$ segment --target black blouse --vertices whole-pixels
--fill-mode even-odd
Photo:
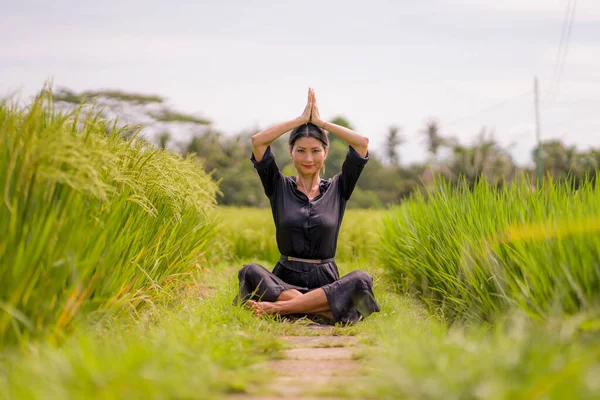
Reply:
[[[266,194],[269,199],[276,228],[276,239],[281,255],[310,259],[326,259],[335,257],[338,235],[347,202],[363,169],[369,158],[368,154],[364,159],[350,146],[340,173],[328,180],[321,179],[319,187],[320,193],[313,200],[309,201],[308,197],[297,188],[295,177],[284,176],[280,171],[275,161],[274,155],[269,145],[261,161],[257,162],[253,153],[251,159],[255,168],[258,172]]]

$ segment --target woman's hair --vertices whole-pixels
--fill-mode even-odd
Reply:
[[[299,126],[292,130],[289,139],[289,145],[290,149],[292,149],[296,141],[301,138],[307,137],[311,137],[319,140],[325,149],[329,146],[328,136],[327,136],[326,132],[317,126],[309,122],[303,125]]]

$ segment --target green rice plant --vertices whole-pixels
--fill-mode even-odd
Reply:
[[[430,308],[450,320],[460,317],[492,318],[512,306],[518,306],[535,317],[552,313],[571,313],[597,306],[599,302],[600,274],[600,188],[587,184],[575,191],[568,185],[548,181],[542,190],[535,191],[525,182],[498,189],[482,180],[471,192],[464,186],[454,189],[444,182],[437,182],[438,188],[425,198],[418,195],[392,211],[385,220],[381,255],[383,263],[401,290],[418,295],[429,304]]]
[[[207,297],[183,296],[166,307],[145,308],[139,318],[122,318],[109,316],[97,323],[83,324],[58,347],[44,342],[33,344],[24,349],[8,349],[0,354],[0,399],[216,399],[230,393],[244,392],[270,377],[271,373],[260,362],[276,356],[282,346],[277,340],[277,335],[269,329],[273,322],[257,318],[245,309],[230,305],[237,286],[234,282],[219,284],[219,291]]]
[[[487,324],[462,324],[458,322],[450,326],[439,321],[409,297],[377,292],[382,310],[368,318],[371,322],[359,325],[359,337],[368,343],[377,343],[366,355],[367,368],[360,379],[347,387],[348,397],[375,399],[519,399],[597,399],[600,395],[600,384],[597,378],[600,371],[600,339],[597,315],[578,314],[569,317],[551,318],[545,321],[535,321],[518,312],[508,314],[495,322],[494,327]]]
[[[275,238],[275,227],[270,209],[239,208],[233,207],[218,207],[219,229],[210,257],[213,262],[223,260],[242,260],[246,261],[255,260],[266,260],[274,265],[280,257]],[[379,237],[382,226],[383,217],[386,212],[382,210],[365,210],[351,209],[346,211],[338,239],[336,258],[337,262],[349,262],[359,259],[376,261],[379,250]],[[257,184],[261,183],[257,179]]]
[[[69,114],[56,113],[52,107],[50,95],[44,91],[25,109],[4,102],[0,104],[0,257],[0,344],[47,333],[58,339],[77,313],[110,308],[135,311],[144,304],[150,304],[177,284],[177,277],[198,269],[202,253],[213,233],[213,212],[217,187],[194,158],[183,159],[178,155],[163,151],[142,140],[124,140],[120,131],[94,113],[79,115],[79,110]]]

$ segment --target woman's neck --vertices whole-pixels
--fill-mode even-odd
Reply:
[[[296,178],[296,183],[297,187],[308,193],[319,186],[320,182],[320,177],[318,173],[312,175],[306,175],[298,174]]]

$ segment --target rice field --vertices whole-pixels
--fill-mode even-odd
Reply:
[[[184,158],[133,139],[124,140],[119,130],[96,115],[54,114],[49,98],[43,94],[26,109],[0,104],[0,202],[0,399],[220,398],[232,393],[242,393],[269,377],[259,362],[279,357],[281,346],[277,335],[294,333],[294,326],[271,319],[255,318],[246,308],[231,306],[237,289],[236,273],[243,263],[258,262],[271,269],[279,257],[270,210],[216,206],[216,185],[193,157]],[[577,191],[551,182],[536,192],[524,183],[497,191],[481,182],[474,191],[454,190],[440,182],[426,197],[416,197],[391,210],[346,210],[336,256],[342,274],[358,268],[374,274],[375,294],[383,310],[355,326],[335,328],[342,334],[357,334],[370,350],[364,355],[365,371],[341,392],[323,394],[350,398],[471,399],[600,398],[600,262],[600,188],[585,185]]]
[[[176,278],[202,268],[199,257],[213,233],[216,185],[193,158],[183,159],[177,155],[159,150],[142,141],[123,140],[121,132],[92,112],[86,116],[54,114],[48,95],[43,94],[26,109],[19,109],[6,103],[0,104],[0,177],[1,185],[0,230],[0,345],[40,337],[61,338],[76,315],[103,310],[136,312],[166,294],[178,284]]]
[[[449,321],[459,318],[493,320],[509,309],[516,308],[535,318],[544,318],[552,315],[571,314],[598,308],[600,284],[600,187],[586,184],[576,191],[566,184],[556,184],[549,180],[541,190],[535,191],[524,182],[498,190],[481,181],[472,192],[466,190],[454,190],[442,183],[426,198],[418,196],[391,212],[385,219],[381,252],[382,262],[402,291],[415,294],[429,304],[430,310],[439,314]]]

